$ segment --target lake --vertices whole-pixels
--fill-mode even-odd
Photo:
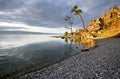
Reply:
[[[56,62],[58,62],[75,54],[79,52],[83,47],[84,46],[80,45],[79,46],[72,42],[64,40],[65,39],[55,38],[49,37],[52,35],[0,35],[0,77],[8,75],[12,75],[21,73],[25,73],[39,69],[43,68],[52,64]]]

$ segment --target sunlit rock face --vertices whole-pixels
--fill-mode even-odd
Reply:
[[[85,39],[97,37],[103,38],[107,38],[116,36],[120,36],[120,6],[116,6],[110,9],[110,10],[99,17],[99,18],[92,20],[91,21],[88,26],[84,29],[77,29],[75,32],[69,33],[67,37],[72,38],[76,38]]]
[[[81,34],[81,37],[86,39],[89,38],[93,38],[93,35],[91,33],[87,31],[83,31]]]
[[[120,6],[116,6],[112,8],[107,12],[103,14],[103,15],[98,18],[94,20],[91,20],[91,21],[87,27],[86,29],[90,32],[94,34],[97,33],[101,34],[103,32],[109,29],[109,30],[112,29],[116,28],[120,28],[120,24],[119,26],[120,22]]]
[[[77,29],[76,31],[69,34],[68,37],[71,38],[82,39],[93,38],[93,37],[92,33],[89,32],[84,29]]]

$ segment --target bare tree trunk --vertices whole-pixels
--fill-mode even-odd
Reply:
[[[80,16],[83,26],[84,30],[85,28],[85,24],[84,19],[83,19],[81,14],[78,15]]]
[[[73,32],[72,29],[72,25],[70,24],[69,23],[70,27],[71,33]]]
[[[73,32],[72,29],[72,25],[70,25],[71,33]]]
[[[72,32],[73,32],[71,27],[70,29],[72,34]]]

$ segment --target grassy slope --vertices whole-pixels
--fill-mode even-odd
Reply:
[[[110,30],[103,32],[105,33],[98,34],[96,38],[106,38],[115,37],[119,37],[120,35],[120,28],[118,29]]]

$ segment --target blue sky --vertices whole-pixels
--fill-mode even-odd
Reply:
[[[67,30],[63,27],[67,26],[67,24],[64,20],[64,17],[68,15],[69,16],[71,16],[74,22],[74,26],[73,24],[74,29],[78,28],[82,28],[82,24],[80,18],[77,16],[73,15],[70,11],[72,6],[76,5],[80,6],[79,7],[83,12],[83,14],[82,15],[85,20],[85,23],[87,26],[91,19],[94,19],[98,17],[102,14],[108,11],[112,6],[116,5],[120,5],[120,0],[0,0],[0,31],[25,31],[40,32],[61,33],[66,31]]]

